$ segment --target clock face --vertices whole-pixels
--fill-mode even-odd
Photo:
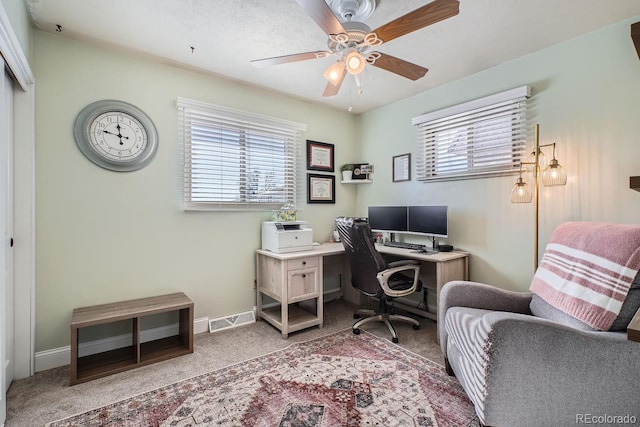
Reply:
[[[74,135],[78,148],[92,162],[106,169],[122,172],[137,170],[149,164],[157,151],[158,140],[157,133],[152,121],[146,114],[136,107],[123,101],[109,100],[101,100],[88,105],[79,114],[74,124]]]
[[[147,133],[144,127],[137,118],[131,115],[123,112],[106,112],[96,117],[90,124],[90,132],[91,146],[100,155],[115,162],[132,160],[143,155],[147,144]]]

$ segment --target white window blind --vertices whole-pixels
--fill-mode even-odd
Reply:
[[[190,210],[264,210],[277,209],[287,202],[296,202],[296,168],[299,149],[307,125],[230,109],[178,97],[177,104],[179,115],[179,131],[182,140],[184,156],[184,208]]]
[[[524,86],[519,88],[419,116],[412,119],[412,124],[417,126],[418,137],[417,180],[424,181],[447,180],[473,178],[501,175],[518,171],[520,162],[527,153],[526,141],[527,133],[527,99],[530,95],[530,87]]]

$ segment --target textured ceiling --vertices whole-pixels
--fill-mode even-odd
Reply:
[[[640,0],[460,0],[460,14],[384,44],[378,50],[428,68],[429,72],[420,80],[412,81],[374,67],[368,67],[363,94],[358,94],[353,79],[348,76],[337,96],[325,99],[321,95],[327,82],[321,74],[335,61],[335,57],[279,65],[263,69],[252,67],[249,60],[326,49],[327,36],[294,0],[26,0],[35,28],[56,34],[57,25],[61,25],[60,35],[143,53],[176,63],[345,110],[351,105],[353,113],[361,113],[396,101],[622,20],[640,15]],[[377,0],[377,7],[366,23],[373,29],[430,2],[425,0]]]

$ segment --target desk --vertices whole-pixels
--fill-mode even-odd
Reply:
[[[283,338],[287,338],[289,333],[316,325],[322,328],[323,322],[323,277],[332,273],[342,274],[341,286],[345,300],[359,305],[362,294],[350,285],[350,272],[342,243],[327,243],[314,247],[312,250],[279,254],[264,250],[257,250],[256,261],[257,283],[257,316],[277,327],[282,333]],[[388,258],[401,259],[414,259],[422,261],[420,277],[425,287],[436,291],[437,296],[444,284],[452,280],[468,280],[468,262],[469,254],[465,252],[442,252],[432,255],[421,253],[415,253],[408,249],[394,248],[376,244],[377,250]],[[281,303],[278,307],[263,309],[263,294]],[[422,315],[437,320],[437,314],[423,312]],[[304,306],[314,306],[309,309]]]

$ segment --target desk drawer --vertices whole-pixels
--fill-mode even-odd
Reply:
[[[288,271],[301,269],[304,268],[318,267],[319,263],[319,257],[315,256],[311,256],[309,257],[293,259],[287,261],[287,269]]]
[[[311,298],[316,298],[319,294],[319,269],[314,267],[295,270],[290,270],[288,273],[288,302],[291,303],[305,300]]]

